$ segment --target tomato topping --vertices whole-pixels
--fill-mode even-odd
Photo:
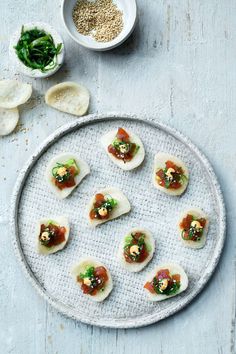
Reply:
[[[178,167],[171,161],[170,160],[166,161],[165,165],[166,163],[166,167],[167,169],[170,168],[174,168],[172,169],[177,170]]]
[[[129,142],[129,136],[127,132],[122,128],[118,128],[118,131],[116,137],[120,140],[124,141],[125,142]]]
[[[96,202],[102,202],[106,199],[104,199],[104,195],[100,193],[99,193],[95,195],[95,198]]]
[[[95,277],[99,277],[100,278],[104,280],[102,281],[107,281],[108,279],[107,271],[106,271],[105,267],[101,266],[100,267],[96,267],[94,273]]]
[[[151,282],[147,282],[144,286],[144,288],[145,288],[152,293],[170,295],[172,295],[176,293],[180,287],[180,278],[181,280],[180,274],[177,274],[171,275],[169,269],[161,269],[156,274]]]
[[[180,224],[180,228],[183,229],[188,230],[190,228],[191,224],[191,223],[193,220],[193,216],[189,214],[186,214],[188,215],[184,218],[183,219]]]
[[[56,186],[61,190],[72,187],[76,185],[75,176],[77,173],[76,168],[74,166],[70,166],[67,170],[69,174],[69,177],[65,180],[60,182],[55,178],[53,178],[53,180]]]
[[[109,196],[105,198],[106,197],[102,194],[100,193],[95,195],[95,201],[93,205],[93,207],[90,212],[89,215],[92,220],[95,219],[108,219],[113,209],[117,204],[117,201]]]
[[[180,282],[180,275],[178,274],[174,274],[173,276],[172,274],[172,279],[176,281],[176,282]]]
[[[125,161],[123,162],[131,161],[134,156],[137,152],[139,148],[136,144],[131,142],[128,134],[123,128],[119,128],[117,134],[116,133],[116,138],[113,142],[113,143],[108,146],[108,152],[118,159]]]
[[[158,279],[170,279],[170,274],[169,269],[162,269],[158,271],[157,276]]]
[[[155,291],[152,284],[153,283],[147,282],[146,283],[144,286],[144,288],[145,288],[151,292],[151,293],[155,293]]]
[[[96,295],[98,291],[104,288],[105,284],[108,280],[108,276],[107,271],[104,266],[98,266],[100,267],[91,268],[93,273],[89,275],[89,277],[90,285],[84,283],[84,279],[88,277],[85,273],[81,279],[81,276],[78,276],[77,279],[78,282],[81,283],[81,288],[84,294],[88,294],[92,296]]]
[[[61,227],[53,224],[48,224],[47,226],[43,224],[42,224],[40,228],[40,231],[39,240],[41,244],[49,248],[60,244],[65,241],[66,228],[65,227]]]
[[[173,162],[169,160],[165,162],[165,166],[167,166],[163,169],[159,169],[156,173],[156,176],[157,182],[159,185],[168,189],[179,189],[182,185],[182,178],[185,177],[183,169],[174,164]],[[168,174],[168,169],[170,169],[174,170],[169,173]]]
[[[134,234],[131,234],[132,238],[132,239],[129,243],[125,245],[124,250],[124,257],[127,263],[142,263],[147,258],[149,254],[145,241],[145,235],[142,233],[138,232]],[[138,247],[138,253],[136,254],[132,254],[131,255],[130,250],[133,245],[137,245]]]
[[[193,216],[194,215],[187,214],[186,217],[184,217],[180,223],[180,228],[182,231],[182,237],[184,240],[199,241],[200,241],[201,238],[203,233],[204,228],[206,224],[206,219],[204,218],[200,218],[198,219]],[[197,226],[192,226],[192,222],[194,221],[199,222],[200,224],[200,228],[196,227]]]

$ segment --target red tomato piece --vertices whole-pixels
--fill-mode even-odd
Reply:
[[[155,293],[155,291],[153,287],[152,283],[148,282],[144,285],[144,288],[151,292],[151,293]]]
[[[128,142],[129,140],[129,136],[127,132],[122,128],[120,127],[118,130],[116,137],[121,140],[125,142]]]

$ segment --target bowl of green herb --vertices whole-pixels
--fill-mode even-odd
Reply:
[[[60,68],[63,63],[64,57],[64,45],[61,37],[50,25],[43,23],[36,22],[31,24],[26,24],[16,31],[12,37],[10,42],[10,46],[9,50],[11,59],[13,59],[15,65],[19,71],[28,76],[38,78],[45,78],[50,76],[56,72]]]

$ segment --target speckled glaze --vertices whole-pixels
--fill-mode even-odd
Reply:
[[[42,296],[53,306],[59,311],[65,315],[83,322],[99,326],[119,328],[127,328],[143,326],[159,321],[175,313],[191,302],[195,297],[205,286],[213,272],[219,260],[224,245],[226,224],[225,217],[225,210],[223,198],[220,187],[214,172],[207,159],[191,141],[179,132],[161,123],[156,123],[149,121],[144,121],[139,117],[112,113],[105,115],[90,115],[71,123],[66,124],[46,139],[44,143],[37,149],[20,173],[17,180],[13,193],[11,203],[11,224],[13,245],[18,259],[27,277],[39,293]],[[153,134],[156,129],[156,138],[163,139],[162,145],[169,144],[165,140],[175,141],[178,146],[179,151],[184,150],[183,154],[190,156],[200,166],[203,182],[211,186],[210,199],[215,211],[212,211],[212,220],[217,220],[217,226],[213,224],[211,236],[209,240],[210,248],[204,248],[204,253],[197,253],[203,263],[203,254],[207,257],[204,264],[204,268],[195,280],[195,275],[187,270],[190,280],[190,286],[188,290],[175,298],[166,301],[161,305],[157,305],[164,307],[147,306],[147,311],[145,314],[145,302],[141,313],[134,316],[123,316],[123,312],[118,316],[111,316],[107,317],[108,306],[112,306],[120,299],[116,299],[116,294],[117,288],[114,288],[112,296],[107,301],[103,308],[99,308],[90,316],[86,311],[80,310],[64,302],[60,301],[47,290],[47,285],[41,283],[39,275],[35,273],[30,264],[27,251],[27,241],[25,244],[19,229],[19,224],[20,217],[18,211],[19,206],[22,201],[22,195],[27,189],[27,180],[34,169],[39,159],[57,144],[62,142],[64,138],[68,139],[70,134],[79,133],[81,129],[91,131],[91,125],[103,125],[108,126],[116,124],[116,121],[131,126],[134,131],[137,129],[143,129],[147,132],[150,130]],[[194,253],[185,254],[186,250],[184,247],[183,252],[177,256],[179,262],[186,264],[190,263],[193,267],[193,261],[188,256],[196,257],[196,250],[189,250]],[[168,253],[168,248],[173,244],[171,240],[164,244],[161,239],[161,243],[164,249],[159,251],[162,258],[162,253]],[[157,264],[155,259],[147,268],[147,273]],[[188,189],[185,195],[186,202],[190,203],[191,189],[188,196]],[[110,259],[107,266],[113,266],[114,260]],[[125,307],[125,298],[121,298],[121,303]],[[190,171],[190,186],[187,188],[194,188],[191,185],[191,169]],[[125,220],[126,226],[129,219],[128,215]],[[145,277],[141,275],[140,282],[142,282]],[[159,200],[164,197],[158,193]],[[178,235],[176,235],[176,244],[178,241]],[[181,199],[179,203],[183,203],[184,199]],[[154,231],[156,226],[155,222],[153,225]],[[122,225],[122,220],[117,227]],[[126,291],[124,296],[129,296]],[[145,144],[146,150],[148,150],[147,144]],[[89,302],[83,303],[89,306]],[[127,276],[123,274],[124,280]],[[113,228],[117,224],[113,223]],[[136,183],[140,184],[139,179]],[[70,250],[65,249],[65,252]],[[169,216],[171,219],[171,212]]]

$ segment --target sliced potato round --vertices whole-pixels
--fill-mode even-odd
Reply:
[[[108,150],[108,146],[115,140],[117,132],[117,130],[113,130],[103,135],[101,139],[101,143],[107,154],[112,161],[119,167],[124,170],[131,170],[139,166],[143,161],[145,156],[145,152],[143,144],[140,138],[136,135],[130,132],[125,129],[125,130],[128,134],[130,138],[130,141],[134,143],[139,146],[139,149],[131,161],[124,162],[123,160],[118,159],[111,154]]]
[[[52,217],[44,218],[38,221],[36,229],[37,247],[38,253],[45,255],[51,254],[63,249],[65,246],[68,240],[70,229],[69,225],[68,218],[64,216],[54,216]],[[41,227],[42,224],[47,225],[50,221],[54,222],[57,225],[61,227],[65,227],[66,229],[65,237],[65,241],[61,243],[58,245],[51,247],[50,248],[45,246],[40,243],[39,238]]]
[[[151,282],[156,275],[159,270],[164,269],[169,269],[169,271],[171,275],[178,274],[180,275],[180,287],[176,293],[172,295],[171,295],[152,293],[148,290],[144,288],[150,301],[161,301],[175,296],[186,290],[188,286],[188,278],[183,268],[179,265],[169,262],[171,263],[167,263],[159,265],[152,271],[149,273],[144,284],[146,284],[146,282]]]
[[[0,136],[4,136],[9,134],[14,131],[14,130],[16,127],[19,120],[19,112],[17,108],[8,109],[2,108],[0,106]]]
[[[178,227],[180,232],[180,238],[184,245],[191,248],[196,249],[198,249],[203,248],[206,242],[206,238],[208,231],[209,223],[209,219],[207,215],[199,208],[192,208],[183,213],[179,221]],[[181,235],[182,235],[182,229],[180,228],[180,224],[182,221],[188,214],[191,215],[192,215],[198,219],[202,218],[206,219],[206,224],[203,230],[203,233],[201,237],[200,241],[198,241],[184,240]]]
[[[85,114],[88,110],[90,97],[89,92],[84,86],[77,84],[73,82],[63,82],[52,87],[46,92],[45,96],[45,100],[48,105],[60,111],[72,114],[77,116],[81,116]]]
[[[62,153],[52,158],[49,162],[46,169],[45,176],[46,181],[48,185],[51,190],[59,199],[63,199],[70,195],[73,190],[78,186],[85,176],[89,174],[90,173],[90,169],[87,163],[81,159],[76,155],[73,153]],[[76,182],[75,186],[65,188],[61,190],[54,184],[53,179],[52,170],[56,165],[58,163],[64,163],[70,159],[74,159],[79,169],[79,173],[75,178],[75,182]]]
[[[130,204],[127,198],[118,188],[112,187],[108,187],[104,189],[97,192],[96,194],[104,194],[102,195],[111,197],[117,201],[117,206],[115,206],[111,213],[111,214],[110,218],[106,219],[94,219],[92,220],[89,215],[91,210],[92,210],[95,200],[95,195],[92,197],[88,205],[88,219],[90,224],[95,227],[100,224],[104,223],[113,219],[120,217],[120,216],[129,212],[131,208]]]
[[[144,228],[140,228],[136,227],[136,228],[131,229],[127,234],[122,240],[119,247],[118,254],[118,258],[125,269],[131,272],[138,272],[140,271],[149,263],[153,256],[155,249],[155,241],[150,231]],[[145,242],[149,253],[147,258],[142,262],[138,263],[138,262],[134,263],[130,263],[125,260],[124,253],[124,248],[126,240],[126,238],[130,236],[132,233],[136,233],[138,232],[142,232],[145,236]]]
[[[112,279],[110,272],[105,265],[100,262],[100,261],[93,257],[84,257],[80,259],[78,263],[73,266],[71,270],[71,274],[76,283],[80,286],[80,284],[77,280],[77,278],[80,274],[85,272],[87,267],[93,266],[94,268],[102,266],[106,269],[108,277],[108,281],[105,284],[103,291],[101,289],[96,295],[92,296],[88,294],[87,296],[92,300],[96,302],[100,302],[107,298],[113,288],[113,284]]]
[[[189,179],[189,174],[188,169],[182,160],[181,160],[175,156],[171,155],[167,153],[160,152],[155,155],[154,162],[153,179],[153,183],[156,188],[169,195],[176,196],[183,194],[187,187]],[[168,160],[172,161],[175,164],[183,169],[184,174],[187,178],[183,182],[181,187],[177,189],[169,189],[162,186],[158,184],[156,177],[156,173],[159,169],[163,169],[165,168],[165,164]]]
[[[1,80],[0,83],[0,107],[9,109],[14,108],[28,101],[28,100],[31,96],[32,92],[32,85],[15,80]]]

